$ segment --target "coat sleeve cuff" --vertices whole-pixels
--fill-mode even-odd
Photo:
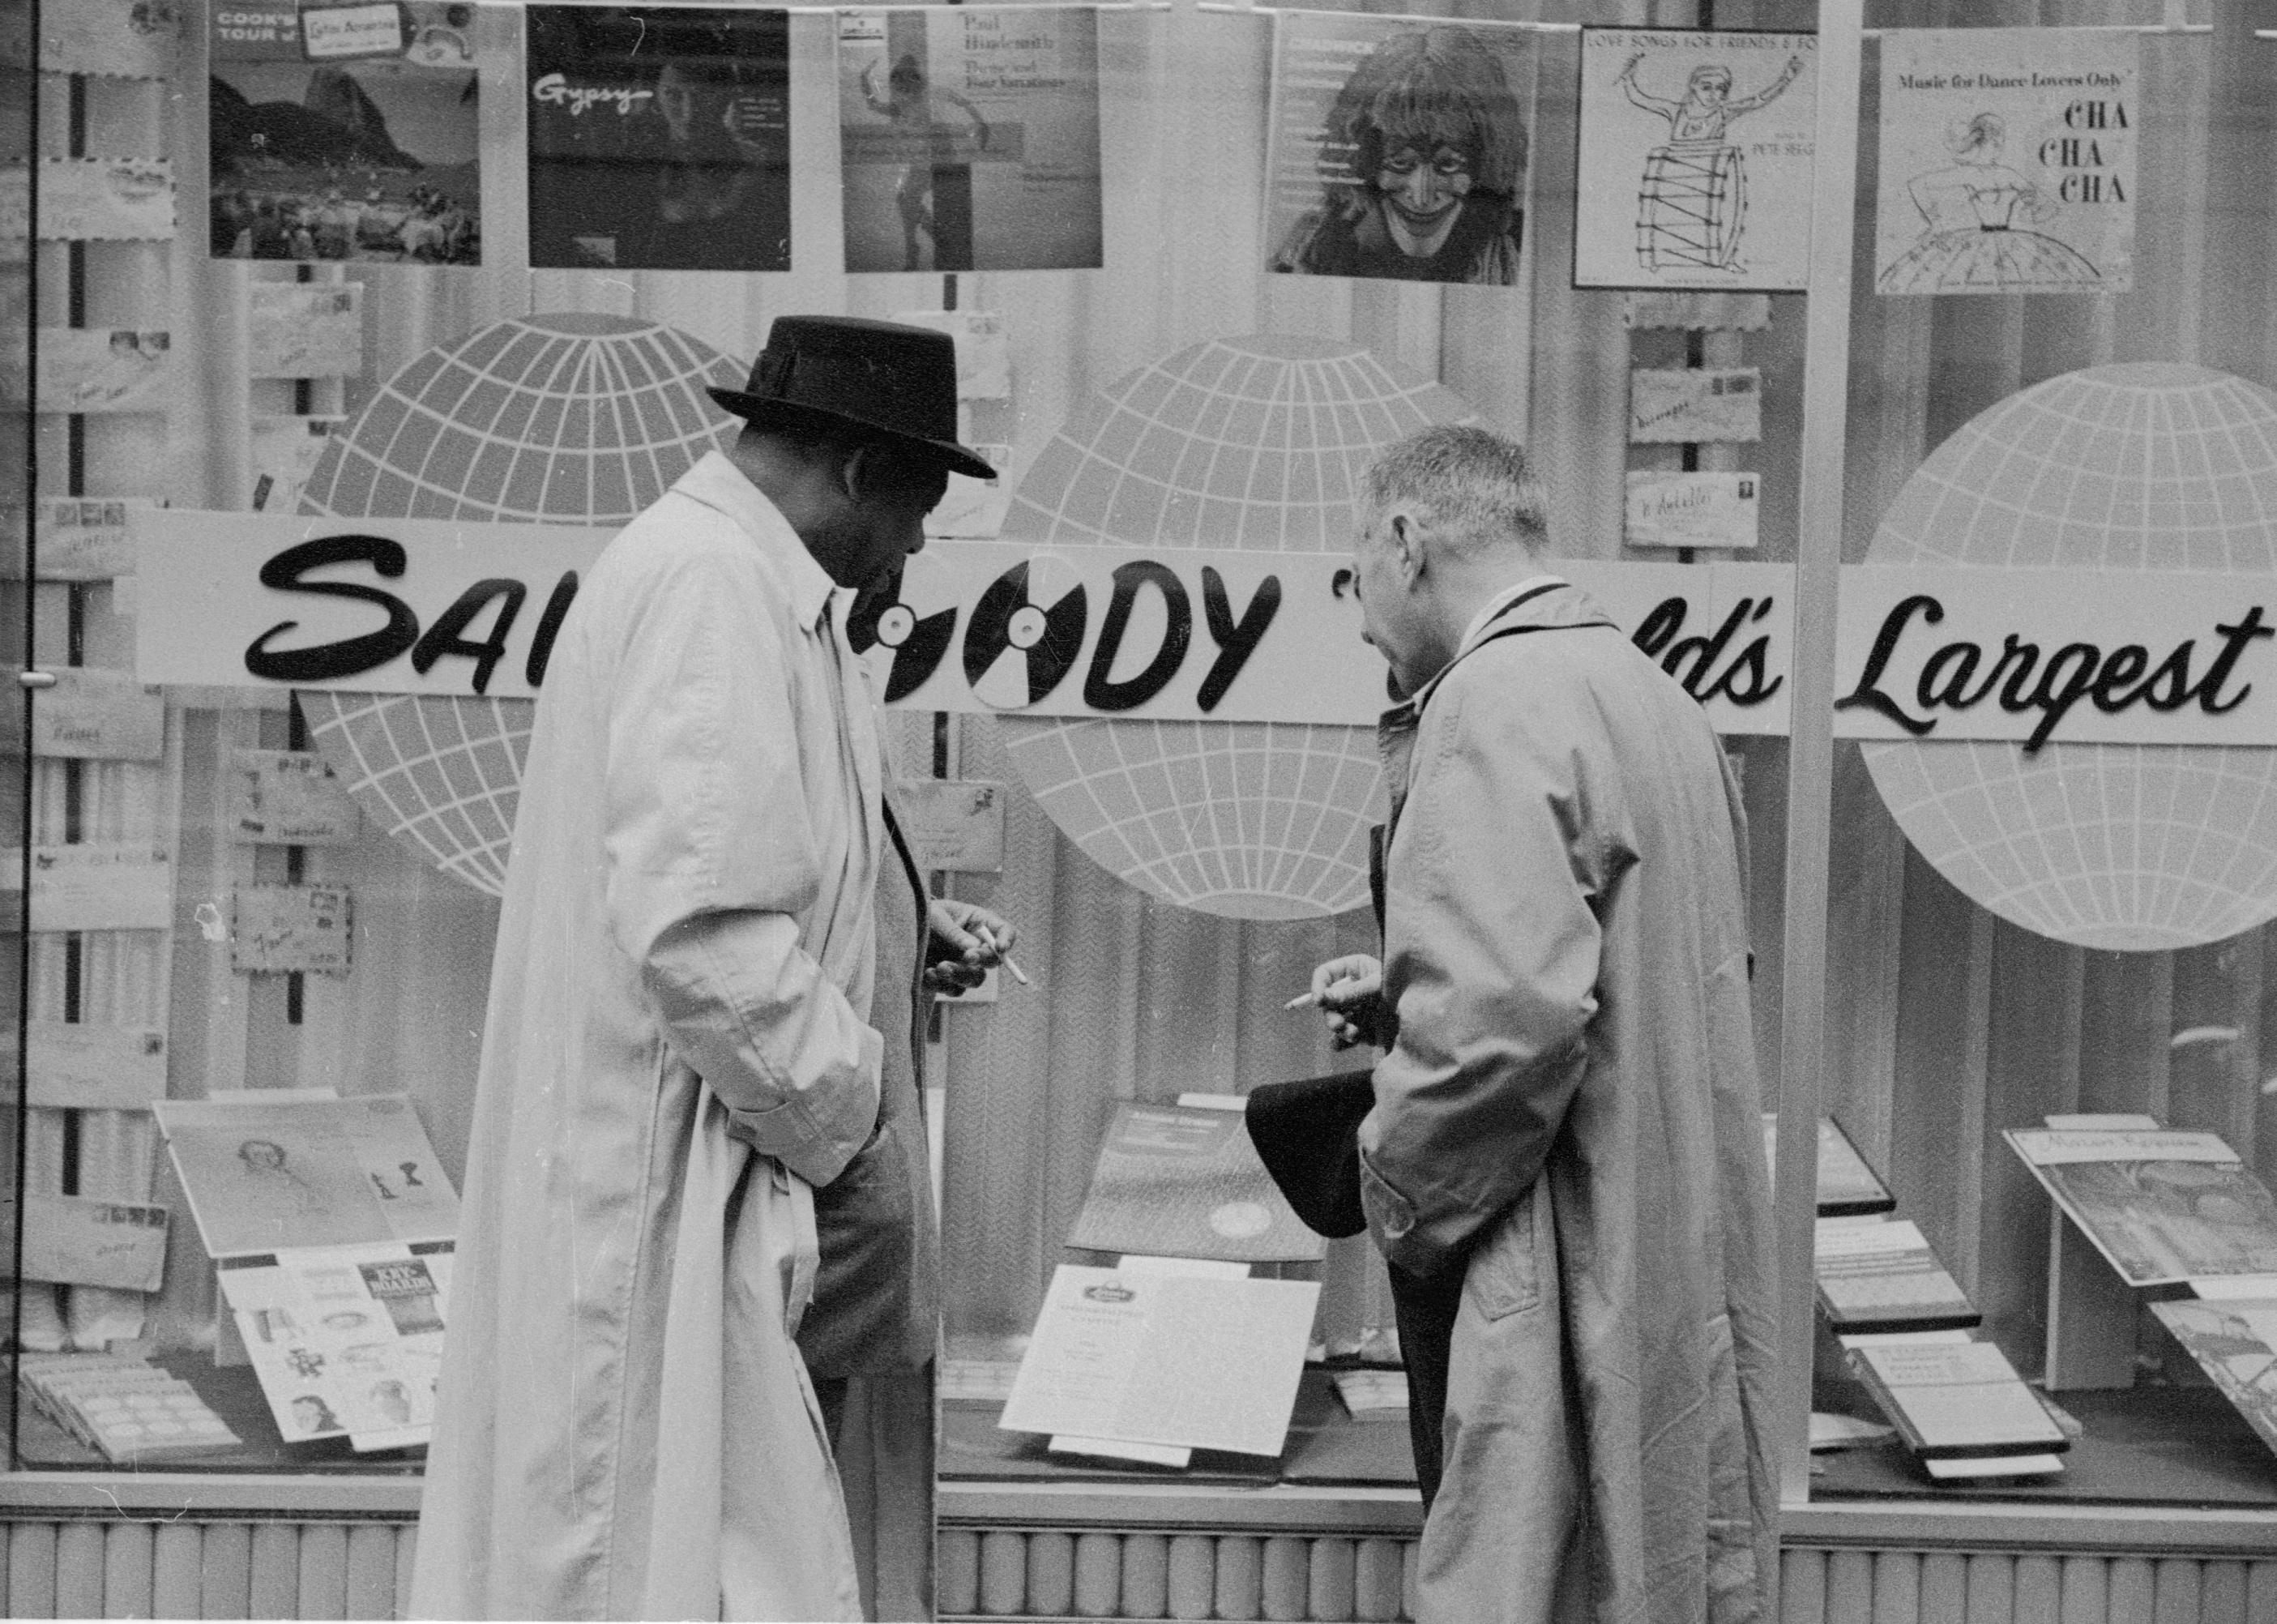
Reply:
[[[1363,1148],[1359,1159],[1360,1198],[1370,1231],[1387,1262],[1417,1276],[1431,1276],[1448,1261],[1448,1251],[1426,1224],[1419,1224],[1413,1202],[1387,1179]]]
[[[877,1125],[883,1041],[874,1030],[865,1026],[859,1031],[860,1063],[855,1073],[834,1088],[809,1090],[759,1110],[728,1109],[731,1134],[780,1162],[810,1184],[820,1187],[834,1180],[872,1135]]]

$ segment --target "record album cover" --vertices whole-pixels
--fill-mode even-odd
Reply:
[[[1265,235],[1268,269],[1283,273],[1502,286],[1519,284],[1530,165],[1536,47],[1533,32],[1504,25],[1290,11],[1277,16],[1268,134]]]
[[[535,5],[528,11],[526,93],[529,134],[529,263],[535,268],[782,271],[790,267],[788,14],[781,11]]]
[[[1085,8],[963,7],[841,13],[838,42],[846,263],[849,271],[984,271],[1097,268],[1102,256],[1099,93],[1095,13]]]
[[[476,264],[481,255],[475,5],[450,0],[385,0],[380,4],[301,6],[293,0],[233,0],[212,12],[210,28],[209,240],[212,256],[271,260]]]

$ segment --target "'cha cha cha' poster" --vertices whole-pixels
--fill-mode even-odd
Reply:
[[[1534,31],[1509,25],[1283,11],[1277,20],[1269,128],[1264,236],[1271,271],[1297,274],[1503,286],[1519,285],[1525,231],[1537,51]]]
[[[209,82],[209,250],[213,257],[475,264],[481,256],[481,209],[477,148],[476,32],[481,9],[474,4],[415,0],[303,7],[292,0],[234,0],[211,15]]]
[[[1878,193],[1876,224],[1876,287],[1884,294],[2119,292],[2130,288],[2140,77],[2138,37],[2115,29],[1894,30],[1883,40]]]
[[[1677,31],[1594,27],[1582,30],[1574,268],[1575,286],[1657,289],[1801,290],[1807,285],[1810,247],[1816,42],[1813,34],[1749,31]]]
[[[788,13],[781,11],[538,5],[529,8],[526,80],[529,119],[529,263],[533,268],[781,271],[790,267]]]
[[[1103,263],[1096,12],[1076,9],[963,6],[840,14],[837,59],[842,126],[846,268],[850,271],[989,271],[1097,268]]]

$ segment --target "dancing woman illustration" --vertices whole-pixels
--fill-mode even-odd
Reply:
[[[983,153],[988,149],[991,131],[986,118],[968,98],[953,89],[930,83],[914,52],[903,52],[887,71],[886,96],[878,95],[874,62],[864,65],[860,80],[865,104],[902,131],[923,141],[925,155],[907,166],[895,194],[904,233],[905,270],[967,271],[974,266],[971,154],[961,148],[968,133]],[[942,108],[954,108],[968,123],[962,129],[941,116]],[[930,239],[933,262],[928,266],[920,239]]]
[[[1522,110],[1498,56],[1476,34],[1457,27],[1438,27],[1391,35],[1356,65],[1328,111],[1319,140],[1324,200],[1298,218],[1272,256],[1272,270],[1306,274],[1508,286],[1517,281],[1528,135]]]
[[[1731,121],[1770,104],[1786,90],[1802,69],[1801,57],[1792,57],[1778,79],[1753,96],[1732,100],[1733,73],[1721,64],[1703,63],[1692,68],[1681,99],[1671,100],[1649,95],[1638,85],[1635,76],[1645,53],[1632,54],[1617,81],[1633,105],[1668,120],[1669,141],[1649,152],[1640,186],[1636,237],[1638,262],[1647,270],[1737,271],[1746,210],[1745,171],[1741,149],[1726,139]]]
[[[2001,163],[2006,138],[2005,120],[1987,111],[1950,128],[1946,144],[1956,161],[1951,167],[1915,176],[1907,190],[1925,224],[1914,246],[1880,271],[1877,287],[1884,294],[1915,294],[2020,288],[2090,288],[2102,280],[2096,265],[2055,237],[2028,229],[2058,216],[2062,207],[2035,182]]]

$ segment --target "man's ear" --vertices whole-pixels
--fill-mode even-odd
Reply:
[[[1412,591],[1425,572],[1426,556],[1419,517],[1410,511],[1399,510],[1390,514],[1386,525],[1386,544],[1391,553],[1394,568],[1403,584]]]

